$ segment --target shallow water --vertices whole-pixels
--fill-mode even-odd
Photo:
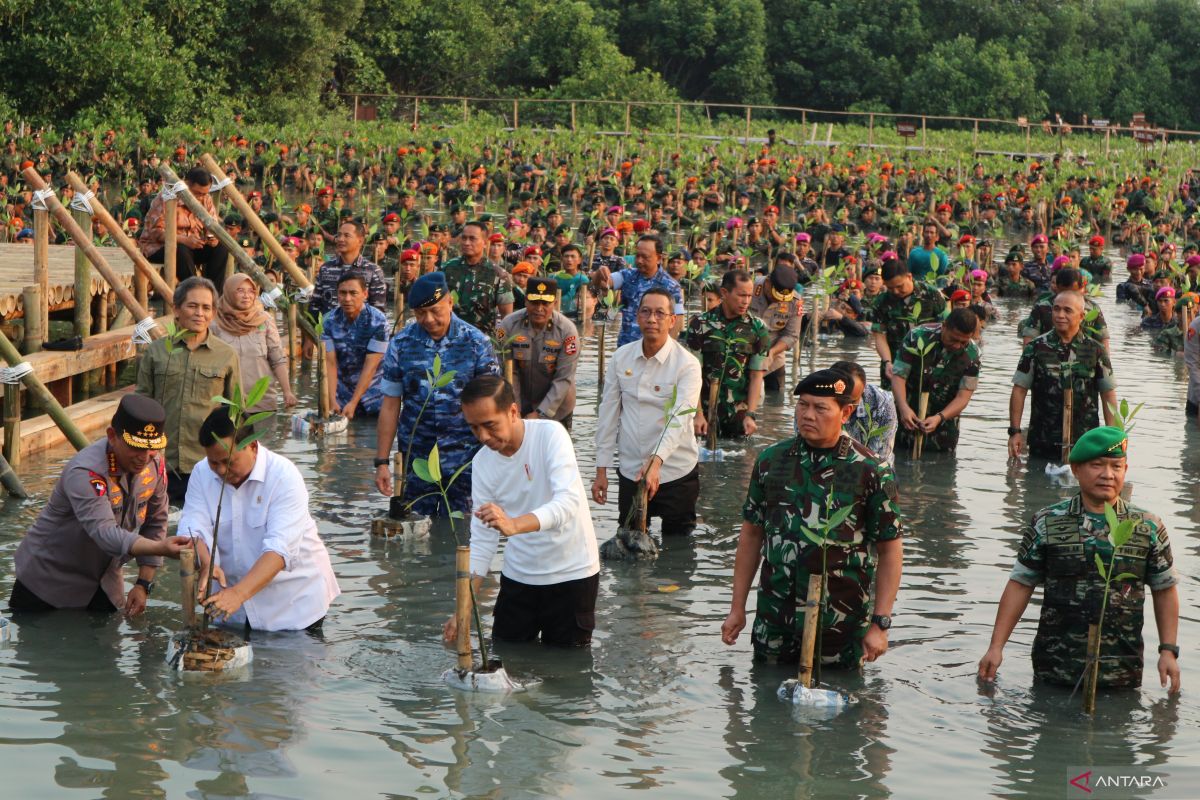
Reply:
[[[1067,691],[1032,685],[1029,651],[1037,619],[1032,606],[1010,642],[995,691],[982,693],[974,679],[1024,518],[1069,491],[1052,485],[1040,464],[1006,467],[1007,399],[1020,344],[1013,332],[1025,309],[1002,301],[1000,321],[985,334],[983,377],[965,419],[958,456],[930,454],[917,465],[901,456],[898,467],[907,527],[905,570],[888,654],[859,673],[826,675],[854,698],[851,707],[832,719],[795,714],[774,695],[788,669],[752,665],[747,632],[733,649],[720,643],[745,484],[756,449],[791,432],[790,396],[771,395],[760,417],[761,435],[735,458],[703,466],[701,510],[706,524],[688,541],[669,540],[657,563],[602,567],[595,644],[586,652],[551,650],[535,645],[499,648],[511,674],[543,681],[529,693],[503,698],[460,694],[438,680],[454,657],[440,645],[440,626],[453,607],[453,541],[444,529],[423,543],[382,542],[369,536],[370,519],[387,508],[372,486],[373,424],[362,420],[325,446],[288,437],[283,418],[269,445],[296,461],[309,481],[313,510],[344,592],[326,620],[324,641],[300,633],[256,637],[253,672],[237,681],[180,681],[163,664],[168,634],[179,627],[178,579],[166,568],[147,614],[133,622],[63,612],[20,623],[14,642],[0,646],[0,764],[7,797],[608,797],[633,788],[664,797],[813,797],[1060,796],[1072,765],[1179,765],[1200,763],[1200,707],[1195,689],[1168,700],[1153,673],[1156,633],[1147,603],[1148,669],[1142,691],[1102,694],[1096,719],[1085,718]],[[1196,686],[1187,645],[1200,635],[1195,602],[1200,430],[1184,421],[1185,371],[1180,361],[1153,355],[1132,310],[1115,307],[1110,286],[1101,304],[1109,320],[1120,396],[1147,403],[1137,420],[1129,456],[1134,501],[1162,515],[1171,533],[1181,584],[1184,685]],[[7,598],[12,582],[12,553],[45,499],[68,452],[26,463],[21,474],[35,500],[0,505],[0,596]],[[581,365],[574,433],[586,482],[594,474],[595,340],[590,338]],[[818,364],[861,353],[871,375],[875,360],[866,343],[837,341],[823,346]],[[600,539],[616,530],[615,507],[594,508]],[[310,399],[312,375],[300,379]]]

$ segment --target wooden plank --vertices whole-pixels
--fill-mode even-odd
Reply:
[[[22,290],[34,282],[34,248],[28,245],[6,243],[0,245],[0,313],[9,318],[23,316]],[[47,301],[52,310],[73,308],[75,278],[74,273],[75,246],[71,245],[49,245],[47,263]],[[99,247],[100,251],[126,287],[133,285],[133,264],[119,247]],[[92,266],[90,291],[93,296],[107,290],[107,284]]]
[[[65,408],[68,414],[85,436],[93,440],[99,437],[107,428],[121,398],[135,389],[131,386],[117,391],[98,396]],[[21,444],[20,451],[23,458],[69,444],[63,433],[48,415],[44,415],[21,421]],[[0,443],[3,439],[3,434],[0,430]]]
[[[83,348],[77,351],[41,351],[24,357],[34,368],[36,374],[45,384],[136,357],[137,351],[132,339],[134,325],[90,337],[84,341]]]

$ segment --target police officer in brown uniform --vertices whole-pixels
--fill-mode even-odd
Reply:
[[[526,285],[525,307],[506,316],[499,325],[498,335],[501,340],[512,338],[511,346],[514,363],[513,379],[522,416],[527,419],[552,419],[560,422],[569,429],[576,401],[575,378],[579,349],[579,339],[576,326],[569,318],[554,309],[560,291],[555,278],[534,277]]]
[[[142,613],[164,555],[174,559],[191,540],[186,537],[167,537],[167,477],[162,451],[166,444],[164,408],[156,400],[132,393],[122,399],[104,438],[81,450],[67,463],[47,503],[19,546],[15,556],[16,579],[9,602],[12,612],[73,608],[107,612],[123,609],[130,616]],[[126,595],[122,573],[123,563],[135,557],[139,567],[136,585]]]
[[[801,333],[804,310],[803,299],[795,291],[797,274],[791,262],[793,258],[790,253],[782,253],[777,257],[775,268],[769,275],[755,279],[754,295],[751,301],[750,313],[761,320],[766,326],[770,337],[764,380],[764,390],[778,390],[785,366],[787,353],[794,347]]]

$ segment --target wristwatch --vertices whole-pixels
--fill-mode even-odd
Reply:
[[[142,578],[138,578],[134,584],[143,588],[148,596],[152,593],[155,583]]]
[[[754,420],[758,419],[757,418],[755,412],[751,412],[747,411],[748,412],[745,412],[744,416]]]
[[[1008,427],[1007,432],[1010,437],[1014,435],[1020,434],[1023,430],[1019,427]]]
[[[391,460],[388,456],[383,458],[374,458],[373,463],[375,468],[378,468],[382,466],[386,466],[390,464]]]
[[[1158,652],[1163,652],[1165,651],[1170,652],[1178,659],[1180,655],[1180,650],[1179,645],[1167,643],[1162,643],[1158,645]]]
[[[890,615],[872,615],[871,622],[877,625],[882,630],[886,631],[890,629],[892,622]]]

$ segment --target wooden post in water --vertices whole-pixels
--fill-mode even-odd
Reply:
[[[470,641],[472,596],[471,598],[470,546],[457,546],[456,551],[456,611],[455,609],[457,667],[462,670],[470,670],[474,664]]]
[[[45,340],[45,294],[38,284],[25,287],[22,291],[25,329],[22,350],[24,354],[36,353],[40,351]]]
[[[598,341],[598,384],[597,404],[598,406],[603,394],[605,375],[605,364],[606,352],[605,343],[607,324],[606,322],[598,325],[598,331],[597,335]]]
[[[804,608],[804,623],[802,633],[798,681],[804,688],[814,688],[817,660],[820,656],[814,651],[820,623],[820,607],[823,588],[823,576],[818,573],[809,577]]]
[[[1073,387],[1068,387],[1063,389],[1063,415],[1062,438],[1062,463],[1065,464],[1069,463],[1069,455],[1072,443],[1073,423]]]
[[[2,455],[0,455],[0,485],[11,495],[20,499],[26,499],[28,496],[15,472]]]
[[[1094,715],[1095,711],[1096,692],[1097,688],[1100,648],[1100,629],[1098,624],[1089,624],[1088,633],[1083,690],[1083,709],[1086,714]]]
[[[919,396],[917,415],[919,421],[923,423],[927,415],[930,392],[926,391],[922,391]],[[920,458],[923,452],[924,433],[919,428],[914,437],[912,452],[912,458]]]
[[[710,378],[709,386],[707,414],[708,434],[708,449],[715,452],[717,443],[717,437],[719,421],[717,410],[717,399],[720,386],[719,376],[718,379]]]
[[[72,421],[53,394],[52,394],[32,370],[21,378],[31,398],[41,406],[62,431],[71,444],[79,451],[91,443]],[[16,366],[22,362],[20,353],[4,333],[0,330],[0,356],[11,366]]]
[[[21,388],[20,384],[4,383],[3,388],[3,427],[4,433],[3,456],[15,470],[20,467],[21,450],[20,445],[21,409],[20,394]]]
[[[39,315],[39,326],[45,336],[48,332],[49,270],[49,257],[48,253],[49,239],[49,212],[45,210],[34,210],[34,283],[39,287],[42,304],[38,306],[37,311]],[[29,305],[25,305],[28,326]]]
[[[195,611],[196,601],[196,592],[195,551],[186,548],[180,551],[180,567],[179,571],[181,582],[181,603],[183,610],[185,627],[191,629],[195,627],[196,619]]]
[[[164,233],[163,270],[167,285],[173,289],[178,280],[177,248],[178,240],[177,222],[178,212],[178,198],[164,201]]]

